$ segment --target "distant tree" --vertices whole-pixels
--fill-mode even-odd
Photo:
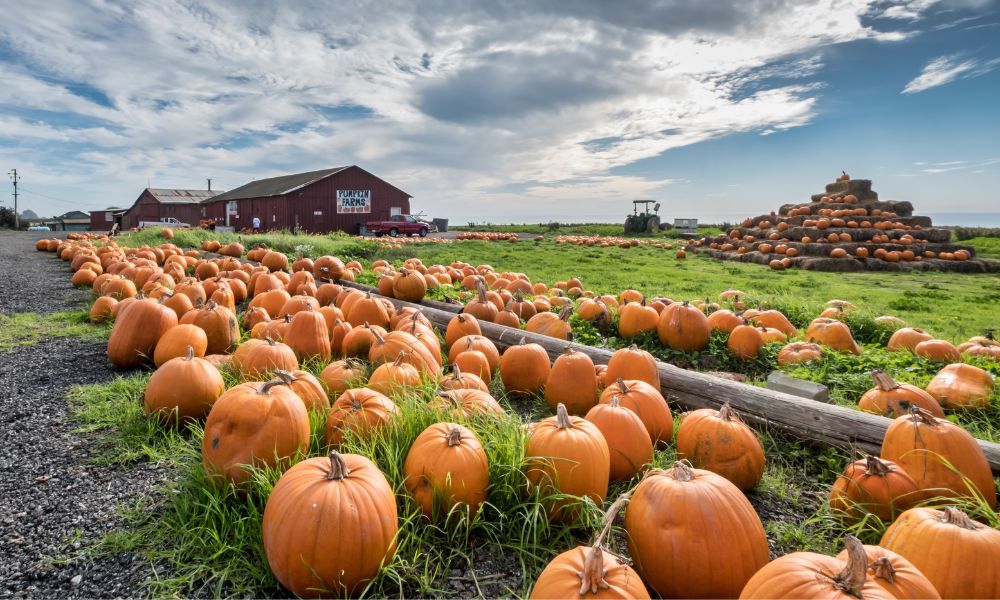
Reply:
[[[0,207],[0,228],[8,228],[13,229],[15,226],[15,215],[13,209],[8,207]]]

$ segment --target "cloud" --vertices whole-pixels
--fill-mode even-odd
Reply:
[[[41,166],[48,178],[80,182],[80,196],[133,198],[140,184],[194,186],[208,176],[230,188],[255,178],[340,164],[360,163],[424,200],[470,208],[469,198],[503,201],[513,209],[528,210],[541,198],[582,199],[623,186],[639,195],[667,184],[660,178],[615,179],[614,170],[683,146],[740,132],[768,134],[806,125],[814,118],[821,85],[823,48],[860,39],[900,39],[903,33],[879,30],[866,24],[876,0],[661,0],[635,11],[601,0],[512,0],[500,3],[430,0],[424,2],[332,3],[315,0],[281,4],[211,0],[194,4],[180,0],[53,0],[40,5],[13,2],[0,25],[0,140],[17,144],[22,163]],[[907,11],[924,12],[932,2],[903,2]],[[516,184],[521,197],[502,191]]]
[[[976,58],[963,58],[962,55],[955,54],[938,57],[930,61],[918,76],[906,84],[901,93],[906,94],[914,94],[958,80],[981,76],[997,68],[1000,64],[1000,59],[985,60]]]

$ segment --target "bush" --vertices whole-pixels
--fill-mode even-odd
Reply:
[[[952,230],[954,238],[958,241],[963,241],[975,238],[1000,238],[1000,228],[970,227],[957,227]]]

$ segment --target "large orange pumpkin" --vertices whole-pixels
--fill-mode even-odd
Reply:
[[[337,446],[341,444],[347,429],[361,436],[366,436],[387,424],[391,418],[399,413],[398,407],[387,397],[379,392],[366,388],[353,388],[347,390],[339,396],[332,406],[326,422],[324,438],[327,446]]]
[[[298,312],[293,316],[291,325],[285,334],[283,341],[293,350],[300,361],[319,360],[325,363],[329,361],[332,353],[329,332],[325,319],[322,314],[311,308]]]
[[[608,363],[605,377],[607,381],[615,381],[619,379],[644,381],[657,390],[660,390],[660,378],[655,358],[647,351],[640,349],[633,343],[630,347],[618,349],[613,353]]]
[[[455,506],[461,504],[468,508],[470,518],[477,514],[480,506],[486,499],[489,485],[489,468],[487,456],[478,439],[472,431],[460,425],[446,422],[433,424],[424,430],[414,441],[409,450],[403,467],[404,485],[413,496],[425,516],[429,518],[448,514]]]
[[[765,455],[756,434],[743,422],[727,402],[717,411],[713,409],[699,409],[685,414],[677,433],[677,454],[679,459],[687,459],[696,467],[713,472],[724,477],[745,492],[754,489],[762,476],[765,466]]]
[[[545,400],[553,410],[561,403],[565,405],[569,413],[575,415],[585,415],[591,408],[597,404],[597,381],[593,362],[587,354],[574,351],[571,347],[567,347],[564,353],[555,360],[549,373],[545,387]]]
[[[184,324],[191,324],[199,327],[205,331],[208,341],[207,354],[226,354],[240,341],[240,334],[238,321],[234,313],[227,308],[210,300],[205,306],[188,311],[180,321]]]
[[[840,600],[890,600],[897,597],[881,586],[867,571],[868,563],[864,547],[854,536],[849,535],[844,538],[847,554],[844,559],[810,552],[797,552],[785,555],[766,565],[748,581],[739,596],[741,600],[821,598]]]
[[[903,327],[895,331],[888,342],[887,347],[888,351],[897,351],[906,350],[912,352],[920,342],[933,339],[932,335],[920,329],[907,327]]]
[[[120,367],[133,368],[137,367],[153,357],[159,339],[171,328],[178,324],[176,314],[171,310],[155,300],[144,299],[134,301],[117,315],[107,346],[107,354],[113,364]]]
[[[529,432],[525,454],[525,470],[529,482],[538,489],[542,500],[547,504],[550,518],[572,520],[576,514],[572,500],[565,498],[550,498],[555,494],[581,497],[586,496],[600,506],[606,496],[609,481],[610,459],[608,446],[599,429],[593,424],[581,418],[570,416],[562,404],[557,407],[556,415],[534,424]]]
[[[189,346],[185,356],[174,358],[165,362],[150,376],[144,395],[144,403],[145,413],[174,424],[200,419],[207,415],[213,404],[225,390],[225,383],[218,369],[202,358],[195,356],[194,349]]]
[[[223,393],[213,405],[206,421],[202,446],[203,464],[206,472],[210,478],[222,478],[236,484],[242,484],[250,477],[245,465],[260,467],[276,467],[308,448],[310,433],[309,417],[303,402],[280,378],[265,382],[249,382],[237,385]]]
[[[943,511],[930,508],[913,508],[903,513],[884,533],[879,545],[907,559],[930,581],[943,598],[976,598],[991,599],[1000,598],[1000,531],[971,520],[966,514],[956,508],[946,507]]]
[[[864,394],[858,402],[858,407],[864,411],[891,417],[901,416],[909,412],[909,406],[915,405],[929,412],[935,417],[944,418],[944,412],[936,399],[921,388],[908,384],[895,382],[887,373],[879,369],[874,369],[871,374],[876,386]]]
[[[657,330],[660,341],[671,348],[686,352],[691,352],[703,349],[708,345],[711,329],[706,316],[703,312],[686,301],[682,303],[676,302],[666,307],[660,315]]]
[[[818,344],[807,342],[793,342],[783,347],[778,354],[778,363],[779,367],[783,367],[800,364],[804,362],[808,362],[822,359],[822,347]]]
[[[158,368],[171,359],[185,356],[190,348],[194,357],[205,357],[208,343],[207,336],[198,326],[179,324],[167,330],[159,340],[154,351],[154,363]]]
[[[996,504],[996,488],[987,459],[975,438],[962,428],[944,419],[940,419],[917,407],[912,407],[910,414],[895,418],[886,431],[881,452],[881,458],[898,463],[929,496],[960,497],[980,496],[993,508]],[[973,489],[969,489],[966,479],[970,481]]]
[[[363,382],[365,371],[364,364],[360,361],[353,359],[345,359],[330,363],[320,374],[320,378],[325,385],[331,398],[339,397],[343,392]]]
[[[805,341],[818,343],[839,351],[848,352],[857,355],[861,355],[861,349],[855,341],[851,332],[847,325],[840,321],[828,318],[817,318],[810,323],[805,334]]]
[[[769,557],[767,538],[758,515],[740,490],[722,476],[678,462],[671,469],[650,471],[637,486],[625,514],[624,523],[631,557],[642,579],[663,598],[735,598],[754,573],[767,564]]]
[[[398,519],[394,492],[381,471],[367,457],[331,452],[330,457],[317,457],[300,462],[282,475],[269,496],[262,520],[262,539],[269,566],[279,582],[295,595],[301,597],[353,597],[375,576],[379,568],[390,560],[395,550]]]
[[[521,343],[507,348],[502,355],[499,366],[501,378],[507,391],[513,394],[533,394],[541,391],[547,383],[551,369],[547,352],[542,346],[532,343],[527,345],[522,337]]]
[[[643,422],[633,411],[621,406],[619,396],[614,396],[609,403],[593,406],[587,413],[585,418],[596,426],[605,438],[610,452],[610,479],[615,480],[628,480],[653,460],[653,445]]]
[[[949,409],[986,408],[990,406],[991,400],[990,396],[994,386],[993,376],[988,372],[972,365],[956,363],[947,365],[938,372],[927,386],[927,393]]]
[[[663,447],[669,444],[673,437],[673,418],[670,410],[659,390],[642,381],[619,379],[606,387],[601,395],[600,404],[609,403],[614,396],[619,396],[621,405],[635,413],[643,423],[654,445],[659,447]]]
[[[919,489],[911,477],[898,464],[871,456],[849,463],[831,488],[829,500],[831,509],[841,515],[849,522],[858,522],[868,513],[872,513],[885,523],[890,523],[898,514],[907,509],[920,499]]]

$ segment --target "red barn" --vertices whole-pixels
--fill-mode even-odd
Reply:
[[[357,166],[347,166],[258,180],[213,197],[204,203],[206,218],[213,218],[220,224],[234,227],[238,230],[251,228],[253,217],[259,217],[263,229],[293,229],[318,233],[341,231],[357,234],[362,223],[372,220],[383,220],[394,214],[408,214],[410,210],[410,195]]]
[[[203,202],[221,193],[221,190],[204,190],[147,188],[140,195],[130,208],[122,215],[120,229],[125,230],[135,227],[142,221],[158,221],[164,218],[173,217],[180,221],[196,227],[200,220],[204,218]]]
[[[90,230],[97,232],[107,232],[111,230],[116,219],[116,215],[123,213],[124,209],[112,206],[102,210],[94,211],[90,212]]]

